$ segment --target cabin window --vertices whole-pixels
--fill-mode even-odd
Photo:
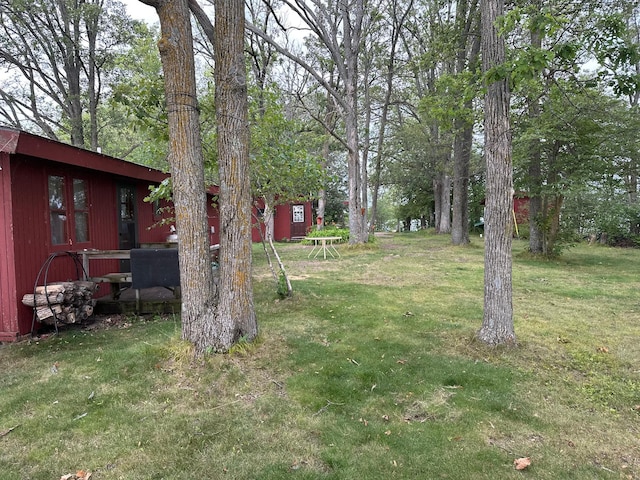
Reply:
[[[304,222],[304,205],[293,205],[293,222],[296,223],[300,223]]]
[[[73,179],[73,189],[74,211],[76,242],[89,242],[89,232],[88,225],[89,209],[87,195],[87,188],[85,180],[79,179]]]
[[[65,198],[65,181],[64,177],[58,176],[49,176],[48,186],[49,192],[50,225],[51,229],[51,240],[53,245],[67,244],[67,231],[66,227],[67,221],[67,216]]]
[[[76,178],[70,179],[66,177],[57,175],[50,175],[48,179],[50,227],[51,231],[51,241],[53,245],[72,245],[76,243],[84,243],[89,241],[89,213],[88,186],[85,180]]]

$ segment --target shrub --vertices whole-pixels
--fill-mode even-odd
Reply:
[[[331,237],[329,236],[341,237],[341,242],[348,242],[349,238],[349,230],[344,228],[328,227],[323,228],[325,229],[319,230],[313,230],[306,236],[311,238],[316,237]]]

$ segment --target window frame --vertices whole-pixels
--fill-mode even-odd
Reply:
[[[91,193],[90,182],[86,176],[66,172],[52,171],[48,171],[46,177],[47,204],[48,212],[47,216],[48,224],[48,240],[52,249],[84,248],[91,243]],[[51,179],[54,177],[61,178],[63,183],[61,191],[63,204],[61,208],[52,208],[51,195]],[[64,242],[60,243],[54,243],[54,223],[52,219],[52,214],[56,214],[65,216],[62,231]],[[77,229],[80,223],[76,221],[78,214],[82,214],[85,218],[86,230],[86,239],[79,241],[79,237]],[[80,207],[76,201],[75,191],[76,182],[82,182],[84,189],[84,205]]]

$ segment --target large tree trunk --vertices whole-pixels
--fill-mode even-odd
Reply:
[[[362,23],[364,15],[364,3],[360,0],[351,5],[340,4],[339,8],[342,17],[344,44],[344,62],[345,104],[346,108],[344,113],[346,140],[348,151],[349,228],[350,232],[349,244],[359,244],[366,242],[366,205],[362,204],[362,189],[367,187],[363,182],[360,152],[360,142],[358,130],[358,56],[360,52],[361,44]]]
[[[172,178],[176,225],[179,238],[179,257],[182,299],[182,337],[194,344],[197,353],[201,353],[212,347],[217,349],[216,336],[218,329],[215,323],[215,292],[209,253],[209,244],[203,158],[199,125],[199,112],[197,103],[192,33],[187,0],[160,0],[149,3],[155,7],[159,16],[161,28],[161,37],[158,43],[164,71],[169,133],[169,160]]]
[[[485,151],[487,170],[487,180],[485,226],[484,314],[482,326],[477,335],[480,340],[490,345],[515,344],[516,340],[513,322],[512,289],[512,259],[511,254],[513,225],[512,220],[512,177],[510,120],[509,115],[510,95],[507,78],[494,81],[488,85],[484,103]],[[482,30],[482,49],[483,71],[487,71],[498,65],[502,65],[505,59],[504,39],[497,34],[496,19],[502,15],[504,10],[504,0],[481,0]]]
[[[363,186],[361,180],[361,174],[359,140],[357,129],[357,121],[355,91],[355,87],[351,91],[347,88],[348,95],[347,101],[354,111],[345,113],[345,125],[347,138],[348,154],[348,194],[349,204],[348,208],[349,218],[349,233],[350,231],[349,244],[355,244],[364,243],[363,233],[363,224],[366,213],[365,209],[361,203],[361,193],[360,191]]]
[[[215,37],[217,47],[215,51],[215,96],[218,143],[218,157],[220,176],[220,288],[217,318],[220,330],[216,334],[216,350],[227,351],[238,339],[252,340],[257,336],[258,330],[253,301],[252,274],[251,207],[251,197],[249,167],[249,135],[246,74],[244,58],[244,2],[240,0],[215,0]]]

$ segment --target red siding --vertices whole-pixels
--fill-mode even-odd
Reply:
[[[13,233],[12,193],[11,188],[11,165],[8,153],[0,152],[0,224],[1,228],[0,233],[0,342],[15,340],[19,334],[18,317],[16,298],[15,271],[15,265]]]
[[[529,197],[514,197],[513,201],[514,203],[514,211],[516,219],[516,224],[524,224],[528,223],[529,219]]]
[[[44,273],[48,282],[78,279],[82,272],[65,252],[87,248],[118,249],[118,215],[117,184],[123,181],[137,186],[138,242],[157,242],[166,240],[166,231],[148,228],[156,221],[152,205],[142,201],[149,194],[148,186],[162,181],[167,175],[158,171],[11,129],[0,128],[0,225],[2,229],[0,236],[0,341],[8,341],[30,332],[33,314],[32,309],[21,304],[23,294],[32,292],[39,272],[51,254],[57,252],[61,254],[51,262],[47,271],[42,271],[39,283],[44,282]],[[89,242],[72,245],[52,245],[49,220],[48,176],[52,174],[84,179],[88,189],[89,215]],[[91,275],[118,271],[118,261],[97,261],[91,265]]]
[[[290,205],[286,204],[276,205],[275,211],[274,224],[274,240],[279,241],[291,238],[291,212]]]
[[[51,253],[80,250],[84,248],[118,249],[118,236],[117,185],[121,178],[111,175],[96,175],[87,169],[57,164],[34,158],[21,156],[12,161],[11,182],[12,201],[3,202],[3,205],[12,205],[14,247],[14,258],[9,263],[18,267],[15,271],[15,289],[11,303],[17,305],[18,331],[22,336],[31,330],[32,309],[22,305],[21,299],[24,294],[32,291],[40,270]],[[88,185],[89,215],[89,242],[73,245],[51,245],[47,182],[50,174],[86,179]],[[163,242],[168,234],[160,228],[150,228],[155,222],[152,204],[142,201],[148,194],[149,181],[137,181],[138,242]],[[48,282],[78,279],[77,267],[71,257],[63,254],[51,262],[48,269],[43,272],[39,283],[43,282],[45,273]],[[99,275],[119,270],[119,262],[112,260],[96,260],[91,263],[91,275]],[[16,313],[6,312],[8,316],[14,317]],[[4,326],[0,330],[6,330],[7,322],[3,321]]]

